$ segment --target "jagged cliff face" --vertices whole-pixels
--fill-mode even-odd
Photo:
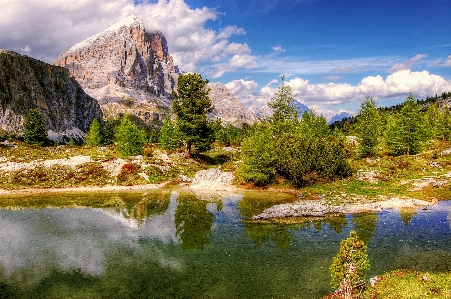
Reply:
[[[160,119],[169,112],[172,92],[176,87],[178,75],[178,70],[168,52],[167,40],[161,32],[147,33],[141,20],[133,15],[122,20],[100,33],[72,47],[60,55],[56,61],[56,65],[66,67],[70,73],[82,86],[87,93],[98,100],[106,116],[117,117],[120,113],[128,112],[138,116],[147,122]],[[128,102],[123,101],[128,98]]]
[[[231,123],[237,126],[241,126],[244,122],[245,123],[251,124],[257,120],[256,116],[247,109],[227,88],[224,84],[220,83],[208,83],[207,87],[210,88],[209,96],[214,108],[213,112],[209,116],[210,119],[220,118],[223,123]]]
[[[29,109],[38,108],[42,113],[46,128],[51,132],[50,136],[55,136],[52,132],[70,137],[78,137],[88,130],[94,118],[101,120],[102,112],[97,101],[85,93],[80,85],[75,79],[70,77],[67,69],[42,62],[10,51],[0,50],[0,127],[7,131],[18,133],[23,132],[23,120]]]

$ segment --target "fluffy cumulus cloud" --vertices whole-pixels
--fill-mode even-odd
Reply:
[[[129,15],[135,15],[141,18],[145,25],[147,31],[160,30],[167,38],[170,52],[182,71],[199,71],[199,65],[205,62],[214,64],[209,68],[211,76],[218,77],[228,71],[240,68],[252,68],[256,66],[256,58],[252,56],[250,47],[245,44],[232,43],[228,40],[234,35],[246,35],[245,29],[234,26],[227,26],[216,31],[205,27],[206,22],[217,19],[220,15],[217,10],[205,7],[193,9],[182,0],[159,0],[155,3],[143,3],[135,5],[134,0],[106,0],[102,1],[90,0],[69,1],[63,0],[44,1],[34,0],[2,0],[2,8],[0,12],[0,47],[52,63],[60,53],[75,44],[91,36],[100,32],[121,19]]]
[[[381,75],[373,76],[368,76],[362,79],[359,84],[353,85],[345,83],[334,83],[312,84],[307,80],[297,77],[292,78],[286,82],[292,89],[292,93],[295,99],[303,103],[321,113],[327,115],[331,113],[339,111],[341,105],[352,102],[359,103],[364,100],[367,96],[371,96],[381,99],[392,99],[395,103],[405,99],[409,92],[413,93],[415,97],[421,98],[445,91],[451,90],[451,80],[447,80],[438,75],[432,74],[426,71],[417,72],[413,72],[409,70],[402,70],[389,75],[384,79]],[[271,81],[263,87],[258,87],[254,81],[236,80],[226,84],[238,98],[242,99],[245,104],[249,106],[265,104],[274,94],[277,90],[280,82],[276,80]]]

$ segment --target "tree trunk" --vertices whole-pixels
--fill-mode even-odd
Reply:
[[[191,158],[191,141],[188,141],[187,146],[187,151],[186,158],[189,159]]]

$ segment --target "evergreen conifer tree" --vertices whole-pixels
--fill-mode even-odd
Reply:
[[[143,148],[147,141],[147,137],[145,132],[143,130],[139,130],[136,126],[130,119],[128,115],[125,115],[121,121],[120,125],[119,125],[115,134],[116,145],[117,149],[121,156],[125,157],[135,155],[139,155],[143,153]]]
[[[365,284],[365,272],[369,269],[370,265],[367,253],[366,254],[367,248],[363,241],[360,241],[355,231],[350,231],[350,237],[344,240],[340,244],[340,251],[333,259],[330,267],[331,275],[331,286],[336,288],[338,287],[342,294],[342,298],[349,299],[359,298],[359,296]]]
[[[43,143],[47,140],[48,136],[47,132],[41,112],[37,109],[30,109],[27,114],[24,120],[24,138],[25,142],[30,144],[39,143]]]
[[[102,145],[103,142],[102,133],[101,127],[97,119],[94,119],[86,136],[85,141],[86,145],[93,146],[98,146]]]
[[[173,92],[174,98],[172,105],[173,109],[176,116],[177,128],[187,146],[187,152],[186,156],[189,160],[191,156],[191,149],[193,145],[199,150],[202,151],[209,149],[214,139],[214,133],[210,123],[207,118],[207,113],[213,112],[213,107],[208,96],[209,90],[206,86],[209,80],[203,80],[201,75],[196,73],[181,74],[178,79],[177,92]]]
[[[420,153],[423,143],[429,139],[429,135],[427,131],[427,122],[421,111],[421,106],[415,99],[412,94],[409,94],[400,112],[392,115],[389,119],[386,130],[386,141],[391,153],[396,155],[407,154],[415,154]]]
[[[113,143],[114,141],[114,135],[115,125],[113,120],[109,119],[105,122],[103,129],[102,127],[103,143],[105,145],[109,145]]]
[[[376,149],[378,142],[378,138],[381,132],[381,126],[382,124],[381,117],[377,108],[377,104],[375,100],[371,97],[367,97],[365,101],[361,104],[361,108],[359,112],[359,116],[357,120],[356,128],[357,136],[359,139],[359,144],[358,148],[360,155],[364,157],[369,156],[374,156],[378,153]]]
[[[159,140],[163,148],[166,149],[173,150],[179,148],[182,144],[181,139],[182,139],[174,123],[171,119],[169,115],[165,117],[161,130]]]

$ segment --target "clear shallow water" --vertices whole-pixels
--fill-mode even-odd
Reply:
[[[451,201],[443,202],[425,211],[406,210],[328,219],[294,225],[268,224],[256,224],[247,220],[254,210],[262,210],[252,194],[226,196],[210,200],[197,200],[193,194],[171,192],[155,193],[148,194],[108,195],[99,195],[93,208],[51,208],[29,209],[43,204],[32,204],[17,200],[10,203],[7,209],[0,209],[0,297],[23,298],[289,298],[319,298],[330,291],[329,283],[330,279],[329,268],[332,257],[338,252],[340,240],[348,237],[350,229],[355,229],[367,244],[371,267],[368,277],[397,268],[415,268],[426,271],[451,271]],[[72,195],[71,200],[87,202],[78,195]],[[101,208],[101,202],[110,202],[109,207]],[[35,203],[42,199],[36,198]]]

